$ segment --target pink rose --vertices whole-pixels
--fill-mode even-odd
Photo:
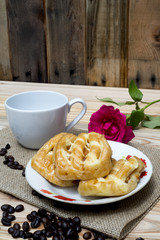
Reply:
[[[90,119],[90,121],[88,125],[88,131],[91,132],[96,132],[104,135],[107,140],[110,140],[124,143],[128,143],[131,139],[135,137],[135,136],[132,130],[132,127],[126,125],[126,116],[119,111],[119,109],[115,109],[113,108],[115,107],[111,106],[102,105],[102,106],[97,112],[93,113]]]

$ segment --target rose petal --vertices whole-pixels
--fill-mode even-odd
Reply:
[[[126,116],[117,109],[113,109],[115,108],[112,106],[110,106],[102,105],[100,109],[97,112],[93,113],[90,119],[90,121],[88,125],[88,130],[89,132],[93,131],[104,135],[107,140],[110,140],[120,142],[127,143],[135,136],[132,130],[132,127],[126,125]]]

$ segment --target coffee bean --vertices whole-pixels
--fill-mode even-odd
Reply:
[[[29,232],[28,232],[25,234],[27,239],[29,238],[33,238],[33,233]]]
[[[97,237],[96,240],[105,240],[105,238],[104,237],[100,235],[100,236]]]
[[[77,216],[75,217],[74,217],[72,221],[73,221],[74,225],[80,225],[81,223],[81,221],[79,217]]]
[[[14,165],[14,163],[9,164],[8,162],[7,166],[12,169],[15,170],[17,170],[17,166]]]
[[[36,216],[32,222],[31,223],[31,227],[34,228],[38,228],[40,226],[41,222],[41,220],[39,216]]]
[[[19,164],[17,167],[18,170],[23,170],[24,166],[23,168],[23,165]]]
[[[18,229],[14,229],[13,233],[12,234],[13,239],[14,238],[18,238],[20,235],[20,230]]]
[[[7,152],[6,148],[1,148],[0,151],[0,156],[5,156],[5,155]]]
[[[10,147],[10,144],[6,144],[5,149],[8,149],[6,150],[10,149],[11,145]]]
[[[41,235],[41,230],[38,230],[34,232],[33,235],[33,239],[35,240],[39,240],[39,239]]]
[[[13,215],[8,215],[7,218],[9,221],[12,221],[16,219],[17,218]]]
[[[7,165],[9,161],[6,159],[3,161],[3,164]]]
[[[32,211],[31,214],[33,217],[36,217],[38,213],[36,211]]]
[[[9,206],[8,211],[8,213],[12,213],[11,214],[15,212],[15,210],[13,206]]]
[[[20,230],[19,229],[21,228],[19,223],[15,223],[13,226],[13,228]]]
[[[47,213],[47,211],[45,209],[41,208],[38,210],[38,214],[42,217],[46,215]]]
[[[6,211],[4,211],[2,215],[2,217],[7,217],[8,216],[8,212]]]
[[[45,237],[49,237],[53,236],[53,232],[54,231],[50,230],[48,231],[47,231],[45,235],[47,236]]]
[[[11,221],[7,220],[9,219],[4,217],[1,219],[1,223],[5,226],[11,226]]]
[[[42,221],[45,225],[46,224],[50,221],[49,220],[47,216],[43,217],[42,216]]]
[[[5,156],[5,160],[6,159],[10,162],[14,162],[14,157],[11,155],[7,155],[9,156]]]
[[[76,229],[77,233],[80,233],[82,229],[81,230],[81,226],[75,226],[75,231]]]
[[[41,237],[40,235],[40,240],[47,240],[46,236],[42,235]]]
[[[3,204],[1,207],[1,210],[4,211],[8,211],[8,208],[12,205],[7,204]]]
[[[22,227],[25,232],[28,232],[30,228],[29,224],[26,220],[24,223],[23,221]]]
[[[65,231],[69,228],[69,224],[67,222],[63,221],[61,225],[63,230]]]
[[[11,234],[14,232],[14,228],[13,227],[9,227],[11,228],[8,228],[8,233]]]
[[[92,235],[91,236],[91,232],[88,231],[84,233],[83,236],[84,239],[91,239]]]
[[[21,238],[26,239],[27,237],[26,238],[26,233],[22,230],[20,230],[19,233],[19,238]]]
[[[24,206],[21,204],[20,204],[16,206],[15,209],[16,212],[20,212],[24,210]]]
[[[135,240],[144,240],[144,238],[139,237]]]
[[[28,221],[32,222],[34,218],[35,217],[30,214],[28,214],[27,217]]]

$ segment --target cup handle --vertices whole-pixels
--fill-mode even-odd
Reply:
[[[83,108],[82,109],[80,113],[79,112],[78,116],[74,117],[76,118],[66,126],[65,129],[66,132],[71,129],[71,128],[77,124],[84,115],[86,113],[87,107],[87,106],[84,100],[80,98],[76,98],[72,99],[70,102],[69,100],[68,107],[68,113],[69,113],[73,104],[77,103],[81,103]]]

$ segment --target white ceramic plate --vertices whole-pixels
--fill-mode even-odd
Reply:
[[[72,204],[89,205],[97,205],[110,203],[118,201],[126,198],[134,194],[140,190],[147,184],[151,177],[152,173],[152,165],[150,161],[147,156],[140,151],[135,148],[125,144],[112,141],[108,141],[112,149],[113,153],[113,157],[117,160],[121,159],[122,157],[126,157],[129,155],[133,156],[134,155],[145,160],[146,164],[146,167],[144,172],[143,177],[141,177],[139,182],[136,188],[131,192],[130,193],[123,196],[117,197],[84,197],[80,196],[77,190],[77,187],[72,187],[66,188],[58,187],[54,185],[49,182],[38,173],[31,167],[31,160],[29,161],[27,165],[25,175],[26,173],[26,178],[30,186],[39,193],[43,195],[48,198],[59,201]]]

